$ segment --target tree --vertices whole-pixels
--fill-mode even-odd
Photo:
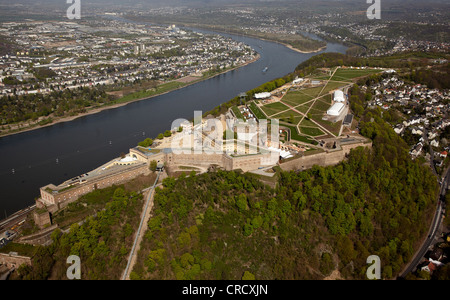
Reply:
[[[161,140],[165,138],[164,137],[163,133],[159,133],[161,134],[158,134],[157,139]]]
[[[294,115],[292,114],[290,114],[288,122],[292,124],[294,123],[295,119],[294,120]]]
[[[145,140],[138,143],[138,145],[145,148],[149,147],[153,144],[153,140],[149,138],[146,138]]]
[[[120,187],[118,187],[115,191],[113,197],[114,200],[123,200],[127,198],[127,197],[126,193],[124,189]]]
[[[191,254],[187,252],[188,253],[183,254],[180,259],[180,263],[183,268],[187,268],[194,263],[194,258]]]
[[[320,261],[320,265],[319,268],[322,274],[325,276],[329,275],[334,268],[334,264],[332,258],[330,254],[325,252],[326,253],[323,253]]]
[[[157,166],[157,162],[154,160],[153,159],[150,163],[149,169],[154,172],[156,171]]]
[[[249,272],[250,271],[245,271],[242,277],[242,280],[255,280],[255,275]]]
[[[244,225],[243,230],[244,236],[250,236],[253,232],[253,226],[251,224],[247,223],[245,224]]]
[[[236,205],[241,213],[248,209],[247,200],[247,196],[245,194],[241,193],[238,197],[236,201]]]

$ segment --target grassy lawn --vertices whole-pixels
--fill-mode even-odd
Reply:
[[[313,99],[314,97],[310,95],[306,94],[302,91],[290,91],[292,92],[288,92],[283,98],[282,101],[290,105],[295,106],[305,103]]]
[[[286,105],[280,102],[271,103],[261,107],[261,110],[270,118],[276,118],[283,122],[279,126],[285,126],[291,130],[291,139],[312,144],[317,144],[316,141],[310,138],[327,134],[323,130],[327,130],[337,136],[339,133],[342,121],[335,123],[321,119],[332,104],[332,91],[342,88],[352,81],[352,79],[365,76],[372,74],[381,72],[381,70],[365,69],[338,69],[331,80],[325,85],[303,89],[296,91],[290,91],[284,96],[282,100]],[[258,118],[262,113],[255,103],[251,102],[248,106]],[[327,75],[322,73],[313,75],[313,79],[330,79]],[[320,127],[299,113],[305,114],[309,113],[312,119],[322,127]],[[296,111],[291,110],[287,105],[294,106]],[[300,125],[298,133],[296,124]]]
[[[317,127],[300,127],[300,129],[301,133],[312,136],[315,136],[313,137],[324,135],[325,133]]]
[[[245,120],[244,119],[244,117],[237,106],[233,106],[232,109],[233,112],[237,119]]]
[[[324,115],[324,111],[312,108],[311,108],[309,112],[309,114],[313,115],[311,116],[316,116],[322,118]],[[313,118],[314,120],[316,119],[314,118]]]
[[[328,95],[323,96],[317,100],[321,100],[319,101],[326,103],[330,105],[332,104],[332,95],[330,94],[326,94]]]
[[[322,126],[327,130],[334,134],[336,137],[339,133],[340,129],[342,121],[341,121],[334,123],[329,121],[323,120],[322,119],[322,115],[317,114],[312,114],[312,119]]]
[[[303,105],[302,105],[295,108],[297,110],[304,114],[306,114],[309,109],[311,105],[311,103]]]
[[[186,83],[176,82],[177,81],[173,81],[159,85],[156,89],[138,91],[124,96],[114,101],[113,103],[122,103],[131,101],[139,99],[153,96],[161,94],[175,89],[180,88],[186,85]]]
[[[328,82],[327,86],[325,87],[321,93],[321,95],[325,95],[330,93],[330,92],[343,87],[347,84],[340,82],[334,82],[330,81],[332,82]]]
[[[284,112],[276,114],[277,115],[272,115],[272,118],[276,118],[279,119],[284,118],[288,118],[292,116],[295,118],[296,117],[300,117],[302,116],[298,113],[292,110],[290,110],[285,112]]]
[[[312,108],[321,112],[326,112],[329,108],[331,104],[329,103],[324,102],[319,99],[318,100],[317,99],[312,107]]]
[[[267,119],[263,112],[260,109],[254,102],[250,102],[248,105],[248,106],[252,112],[256,117],[258,120]]]
[[[280,124],[280,127],[284,126],[285,127],[290,129],[291,135],[291,140],[293,140],[311,144],[316,145],[317,143],[318,142],[314,140],[305,136],[299,134],[296,127],[285,124]]]
[[[328,80],[330,79],[330,75],[320,74],[316,74],[318,75],[312,75],[310,78],[313,80]]]
[[[4,253],[7,254],[10,252],[16,252],[19,254],[17,255],[32,257],[36,252],[38,247],[32,245],[12,242],[10,243],[0,249],[0,253]]]
[[[279,120],[290,124],[296,125],[301,121],[302,117],[303,116],[298,116],[293,118],[289,117],[285,117],[279,118]]]
[[[331,80],[340,81],[349,81],[349,83],[352,79],[373,74],[382,72],[382,70],[374,69],[345,69],[339,68],[334,75]]]
[[[289,109],[287,106],[279,102],[275,102],[262,106],[261,108],[266,114],[269,117],[273,115]]]
[[[300,125],[301,126],[313,127],[317,127],[318,126],[307,118],[304,118]]]
[[[323,86],[317,86],[319,87],[308,88],[300,91],[307,95],[309,95],[313,98],[310,99],[318,97],[321,92],[323,88]]]

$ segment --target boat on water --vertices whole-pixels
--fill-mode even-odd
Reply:
[[[264,74],[266,71],[267,73],[268,67],[265,67],[263,70]]]

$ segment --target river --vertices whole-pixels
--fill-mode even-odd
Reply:
[[[106,110],[99,113],[82,117],[72,121],[0,138],[0,155],[1,159],[0,172],[1,191],[0,204],[0,219],[32,204],[39,195],[39,188],[50,183],[59,184],[66,180],[89,171],[121,154],[126,153],[140,141],[148,137],[152,138],[170,128],[173,121],[179,118],[193,119],[195,110],[206,112],[231,99],[266,82],[283,76],[294,71],[296,66],[318,53],[303,54],[292,50],[278,43],[230,34],[219,33],[250,46],[260,54],[260,59],[253,63],[206,80],[169,93],[133,103],[117,108]],[[328,43],[327,48],[319,53],[328,52],[345,53],[346,47],[340,44]],[[207,30],[197,30],[206,33],[213,33]],[[261,72],[265,67],[269,67],[266,72]]]

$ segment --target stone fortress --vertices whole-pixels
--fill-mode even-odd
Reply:
[[[323,139],[319,151],[305,152],[305,148],[301,149],[286,142],[279,142],[279,133],[282,126],[278,124],[278,120],[271,120],[270,125],[264,120],[259,121],[255,118],[246,121],[238,120],[231,109],[226,114],[216,118],[209,116],[207,118],[195,117],[193,123],[183,119],[173,123],[172,135],[161,140],[155,141],[152,146],[147,148],[139,146],[130,149],[128,154],[119,157],[89,172],[71,179],[57,186],[50,184],[40,188],[40,196],[36,201],[37,208],[33,214],[35,222],[40,227],[48,226],[51,222],[51,214],[63,208],[83,195],[98,189],[121,184],[131,180],[142,174],[149,174],[151,161],[155,161],[159,167],[163,165],[167,168],[190,167],[201,169],[206,171],[211,165],[225,170],[260,171],[279,165],[282,170],[304,170],[310,168],[314,165],[325,166],[335,165],[345,159],[351,149],[362,146],[371,148],[371,141],[356,134],[351,136]]]

